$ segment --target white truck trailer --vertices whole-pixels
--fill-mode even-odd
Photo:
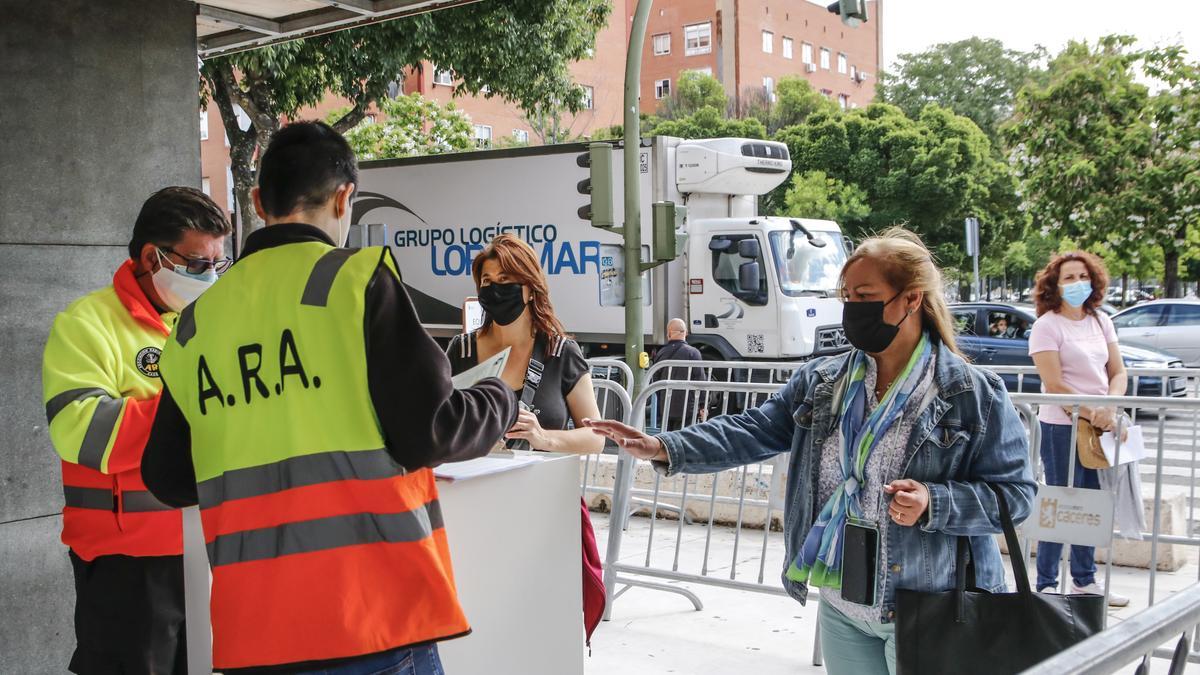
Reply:
[[[679,233],[688,235],[678,258],[643,273],[645,344],[663,345],[667,320],[678,316],[690,324],[690,342],[712,359],[792,360],[841,351],[847,347],[840,325],[842,310],[833,290],[847,250],[839,226],[831,221],[757,216],[757,199],[789,177],[791,164],[785,144],[751,139],[686,140],[656,136],[639,147],[642,205],[643,261],[651,260],[652,203],[669,201],[687,208]],[[555,311],[589,356],[620,352],[624,341],[623,270],[625,264],[621,234],[593,226],[578,213],[591,197],[579,191],[589,175],[585,143],[363,162],[353,214],[352,242],[391,245],[404,280],[426,328],[438,338],[462,331],[464,301],[475,293],[470,263],[493,236],[506,232],[520,236],[536,250],[549,279]],[[616,147],[612,159],[614,197],[620,213],[622,149]]]

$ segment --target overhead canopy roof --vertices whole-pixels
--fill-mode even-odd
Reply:
[[[197,24],[198,52],[201,57],[215,56],[402,17],[475,2],[480,0],[202,0],[197,3]]]

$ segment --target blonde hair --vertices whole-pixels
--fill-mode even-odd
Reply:
[[[885,280],[893,287],[901,292],[916,290],[924,292],[921,310],[924,326],[931,331],[953,352],[963,356],[957,345],[954,323],[944,296],[942,275],[929,250],[915,233],[897,225],[862,242],[842,267],[839,277],[839,294],[845,298],[845,274],[849,267],[859,260],[868,259],[877,264]]]

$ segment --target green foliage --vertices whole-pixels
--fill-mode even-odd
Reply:
[[[1176,295],[1180,259],[1188,250],[1189,233],[1200,218],[1200,70],[1176,47],[1136,50],[1133,37],[1108,36],[1095,43],[1073,42],[1050,63],[1048,80],[1043,86],[1029,85],[1020,92],[1013,121],[1003,129],[1021,185],[1026,209],[1038,226],[1076,238],[1086,246],[1103,245],[1114,266],[1122,269],[1141,268],[1152,247],[1162,247],[1165,285],[1169,296]],[[1156,94],[1144,82],[1156,85]]]
[[[974,37],[957,42],[938,44],[920,53],[899,55],[895,73],[882,73],[877,86],[878,101],[897,105],[911,117],[917,117],[926,105],[937,104],[974,121],[994,143],[997,139],[999,126],[1010,116],[1017,92],[1028,83],[1045,75],[1038,66],[1046,56],[1041,48],[1032,52],[1022,52],[1008,49],[999,40]]]
[[[796,217],[832,220],[839,223],[854,220],[862,220],[870,214],[870,207],[866,204],[867,195],[861,188],[827,176],[824,171],[795,171],[785,194],[785,210],[784,215]]]
[[[1006,184],[1007,168],[992,155],[988,139],[972,121],[935,105],[927,106],[916,120],[908,117],[898,107],[874,103],[867,108],[844,112],[819,112],[809,116],[803,124],[783,128],[774,138],[788,144],[794,166],[807,171],[823,171],[828,177],[862,190],[870,213],[843,221],[849,234],[856,238],[895,224],[905,224],[923,236],[944,265],[955,266],[964,262],[962,218],[974,214],[984,225],[984,231],[1004,231],[993,225],[1003,223],[997,186]],[[767,200],[771,205],[786,204],[786,196],[775,193]]]
[[[658,135],[673,136],[690,139],[729,137],[737,137],[763,139],[767,137],[766,127],[760,120],[752,118],[744,119],[728,119],[724,111],[708,105],[691,115],[674,120],[667,120],[651,125],[649,129],[643,129],[643,136]]]
[[[780,78],[775,87],[776,100],[770,112],[768,126],[772,134],[782,128],[803,123],[810,116],[819,112],[833,113],[838,110],[837,104],[814,88],[805,78],[798,76],[787,76]]]
[[[722,84],[713,76],[694,71],[686,70],[679,74],[673,94],[661,103],[659,109],[659,117],[670,120],[689,116],[706,107],[710,107],[725,111],[728,106],[728,100]]]
[[[264,146],[285,118],[294,118],[303,110],[333,96],[345,98],[353,107],[335,126],[344,133],[363,119],[370,104],[385,97],[388,87],[407,70],[431,61],[439,69],[452,69],[458,81],[454,92],[497,96],[530,111],[550,106],[576,111],[581,107],[583,91],[573,81],[569,64],[587,57],[598,31],[607,24],[612,4],[604,0],[508,0],[464,5],[207,60],[201,67],[202,97],[218,104],[231,142],[232,169],[244,221],[258,223],[248,200],[255,149]],[[241,105],[251,120],[249,131],[238,129],[232,105]]]
[[[365,119],[345,134],[360,161],[442,153],[469,149],[474,146],[473,130],[470,118],[452,102],[443,106],[414,93],[392,99],[381,99],[378,104],[384,119],[377,121]]]

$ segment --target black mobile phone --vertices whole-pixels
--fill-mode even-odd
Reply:
[[[841,596],[844,600],[858,604],[870,606],[874,606],[878,576],[879,529],[873,524],[849,521],[844,526],[843,537]]]

